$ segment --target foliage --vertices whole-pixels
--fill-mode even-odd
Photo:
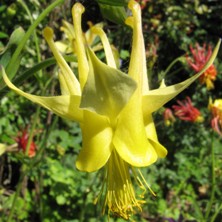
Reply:
[[[103,170],[90,174],[79,172],[75,167],[75,161],[81,147],[81,137],[79,125],[62,119],[16,95],[5,88],[3,82],[0,82],[1,89],[0,112],[0,143],[7,146],[5,153],[0,156],[0,221],[6,222],[12,208],[15,210],[10,221],[41,221],[45,222],[58,221],[68,222],[87,221],[107,221],[107,216],[101,215],[101,206],[93,203],[99,194],[99,187],[103,183],[102,178]],[[220,87],[222,83],[221,52],[215,63],[218,74],[214,83],[215,88],[209,91],[197,81],[175,99],[183,100],[186,96],[190,96],[194,105],[199,109],[204,118],[204,122],[197,123],[186,122],[177,118],[175,122],[166,127],[163,116],[164,109],[154,113],[154,117],[160,142],[168,148],[168,156],[142,171],[146,180],[157,195],[156,198],[149,193],[145,194],[147,202],[143,210],[132,218],[136,221],[221,221],[222,183],[222,163],[221,138],[211,128],[211,115],[208,109],[208,103],[210,96],[214,99],[222,97]],[[147,49],[148,68],[151,88],[157,88],[164,77],[166,84],[176,83],[192,75],[192,71],[189,67],[184,56],[189,54],[189,45],[197,42],[215,45],[217,34],[222,31],[220,11],[222,7],[220,1],[200,0],[193,1],[187,0],[180,2],[173,0],[148,1],[142,11],[143,19],[143,27]],[[53,65],[55,61],[46,64],[41,72],[37,66],[34,74],[30,74],[28,80],[24,73],[30,68],[50,57],[46,44],[42,39],[41,31],[45,25],[52,25],[58,31],[63,17],[71,21],[70,2],[66,1],[59,6],[62,10],[57,8],[41,20],[35,30],[36,38],[33,34],[27,41],[22,51],[21,61],[17,61],[19,68],[15,73],[15,80],[20,78],[19,83],[28,92],[38,94],[56,95],[60,93],[57,76],[57,67]],[[111,10],[105,23],[105,28],[113,45],[118,49],[121,69],[126,69],[129,59],[131,41],[128,37],[131,31],[122,23],[125,12],[125,0],[116,6],[117,1],[100,0],[96,1],[82,1],[86,8],[86,16],[82,22],[90,20],[94,23],[102,20],[102,13],[98,10],[110,7],[120,6],[121,14],[115,15]],[[0,64],[6,66],[11,59],[19,41],[8,48],[8,57],[3,57],[12,32],[21,26],[26,34],[32,22],[24,7],[19,3],[4,2],[0,7]],[[17,145],[15,139],[24,128],[28,130],[31,143],[32,139],[37,146],[37,155],[30,159]],[[50,5],[45,1],[33,0],[26,3],[34,20],[40,15],[44,7]],[[166,108],[172,108],[176,100],[166,104]],[[109,220],[120,222],[124,220],[113,217]],[[89,13],[90,9],[97,15],[96,19]],[[58,39],[63,37],[59,31],[55,33]],[[99,56],[103,59],[103,54],[99,52]],[[218,25],[215,28],[215,20]]]

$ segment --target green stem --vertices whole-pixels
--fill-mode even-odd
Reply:
[[[196,197],[195,192],[193,186],[192,187],[192,194],[193,192],[192,197],[192,202],[194,207],[195,213],[196,213],[198,217],[198,221],[204,221],[204,216],[202,211],[199,205],[197,199],[196,201]]]
[[[33,136],[36,123],[37,120],[40,112],[40,108],[38,105],[37,110],[34,120],[35,122],[33,123],[30,131],[29,134],[28,142],[27,142],[25,155],[28,156],[29,154],[30,146],[33,139]],[[35,28],[33,31],[35,45],[37,57],[38,64],[39,63],[41,62],[41,57],[39,45],[38,39]],[[34,21],[30,12],[30,11],[27,6],[23,0],[18,0],[18,1],[25,10],[29,17],[29,18],[31,25],[31,27],[34,23]],[[39,73],[41,75],[42,75],[42,71],[40,68]]]
[[[37,35],[36,30],[33,30],[34,39],[37,56],[37,60],[39,64],[41,61],[41,56],[39,44],[39,40]],[[34,21],[29,9],[23,0],[18,0],[19,4],[20,3],[27,13],[29,17],[31,25],[33,25]],[[41,77],[42,75],[42,70],[39,70],[39,73]]]
[[[10,78],[12,79],[14,77],[10,75],[10,74],[14,68],[14,64],[18,58],[21,52],[27,41],[35,29],[44,18],[57,6],[63,2],[65,1],[63,0],[57,0],[54,2],[45,9],[33,23],[29,28],[22,39],[20,43],[16,49],[7,67],[6,68],[6,73],[8,73]]]
[[[38,64],[27,70],[12,82],[16,84],[16,85],[20,84],[26,79],[30,77],[34,74],[40,70],[48,67],[52,65],[56,64],[56,61],[54,57],[46,59],[43,61],[38,63]],[[77,60],[75,56],[71,55],[63,55],[64,59],[68,62],[76,62]]]
[[[212,173],[211,179],[212,181],[211,182],[212,188],[211,193],[210,200],[207,205],[205,217],[205,220],[208,221],[209,215],[211,211],[213,203],[214,203],[215,195],[215,187],[216,183],[215,172],[215,161],[214,146],[213,139],[214,141],[214,136],[212,136],[211,149],[211,175]]]
[[[19,179],[18,186],[17,184],[16,192],[13,199],[11,209],[8,217],[6,221],[7,222],[11,222],[12,219],[14,214],[16,201],[19,195],[22,188],[22,184],[24,177],[25,179],[26,173],[26,167],[27,166],[23,165],[21,171],[21,175]]]
[[[38,159],[36,163],[37,164],[44,161],[43,159],[44,157],[44,153],[47,141],[50,134],[55,128],[55,126],[58,120],[58,116],[55,116],[55,117],[52,122],[48,126],[41,137],[41,144],[39,144],[39,148],[40,148],[37,155],[38,155]],[[44,217],[44,202],[42,198],[43,188],[43,174],[42,170],[39,170],[38,176],[37,180],[39,181],[39,207],[40,221],[43,221]]]
[[[37,106],[37,110],[34,117],[34,121],[32,123],[31,128],[29,132],[29,137],[27,142],[25,155],[28,156],[31,145],[31,143],[33,139],[34,131],[37,124],[37,121],[40,113],[41,107],[39,106]]]
[[[165,71],[163,77],[164,79],[166,75],[177,62],[179,62],[183,61],[184,57],[185,56],[180,56],[182,57],[179,57],[172,61]]]
[[[211,218],[210,222],[214,222],[220,212],[221,212],[222,208],[222,203]]]

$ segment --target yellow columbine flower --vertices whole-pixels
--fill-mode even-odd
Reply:
[[[134,175],[141,188],[144,188],[145,181],[140,172],[135,170],[133,167],[145,167],[155,162],[158,157],[166,157],[167,151],[158,141],[157,135],[152,117],[152,113],[161,107],[179,93],[186,88],[206,70],[212,63],[216,56],[220,43],[219,42],[211,58],[203,69],[194,76],[180,83],[168,87],[164,86],[155,90],[149,90],[147,75],[145,49],[142,30],[140,5],[133,0],[130,0],[128,7],[132,12],[132,16],[126,19],[126,24],[130,26],[133,30],[133,36],[132,49],[128,75],[117,69],[114,57],[109,43],[107,37],[101,28],[95,27],[93,31],[99,36],[103,45],[106,57],[107,64],[100,61],[84,40],[81,28],[81,18],[84,8],[80,3],[76,3],[72,8],[72,12],[74,24],[76,50],[78,59],[78,71],[79,81],[75,76],[66,62],[57,49],[53,40],[53,32],[51,28],[46,28],[43,34],[51,49],[55,57],[60,68],[59,78],[62,96],[47,97],[37,96],[23,92],[10,82],[3,69],[3,77],[7,85],[17,93],[37,103],[60,116],[80,123],[83,145],[77,160],[76,165],[79,170],[90,172],[95,171],[103,167],[107,170],[103,186],[104,200],[104,209],[108,205],[108,211],[113,213],[126,219],[137,210],[141,210],[141,206],[144,202],[141,195],[138,199],[135,193],[131,180],[131,175]]]

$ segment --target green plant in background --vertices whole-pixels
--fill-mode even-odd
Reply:
[[[127,22],[133,29],[133,42],[128,75],[121,72],[119,68],[126,70],[124,63],[117,64],[118,57],[114,57],[115,50],[111,49],[106,36],[101,28],[91,26],[88,33],[93,34],[95,42],[101,47],[100,38],[104,48],[104,53],[100,47],[97,56],[103,60],[106,59],[107,65],[101,62],[89,48],[84,45],[89,40],[82,40],[81,22],[82,6],[79,5],[74,13],[74,30],[76,36],[69,45],[73,46],[78,58],[74,55],[62,57],[56,48],[52,38],[53,31],[49,28],[45,29],[44,34],[60,68],[59,72],[49,67],[56,62],[52,57],[40,63],[40,54],[37,40],[35,49],[39,54],[38,64],[23,73],[16,74],[15,83],[23,83],[22,91],[10,82],[2,69],[3,76],[10,87],[18,93],[63,117],[79,121],[83,136],[83,143],[81,137],[80,129],[77,124],[68,120],[63,120],[42,109],[33,107],[27,109],[30,105],[20,96],[17,104],[11,105],[16,97],[10,92],[1,103],[2,107],[0,126],[4,134],[0,137],[4,154],[1,158],[9,170],[14,168],[13,163],[20,165],[20,179],[14,182],[18,190],[12,195],[8,194],[7,186],[1,186],[0,206],[3,213],[9,221],[30,221],[106,221],[106,217],[100,216],[100,210],[96,208],[93,202],[97,197],[103,205],[108,205],[109,211],[116,215],[141,221],[182,219],[202,221],[215,220],[220,214],[221,205],[219,201],[220,193],[217,188],[221,181],[215,181],[216,175],[220,175],[219,160],[217,155],[220,151],[220,140],[215,139],[211,144],[212,135],[209,131],[209,126],[204,125],[209,119],[207,109],[199,110],[204,117],[205,122],[190,125],[179,122],[176,115],[170,114],[171,124],[161,128],[163,121],[157,112],[153,115],[157,122],[157,129],[160,141],[169,148],[168,158],[139,171],[134,166],[146,166],[155,161],[161,150],[165,153],[165,149],[158,143],[152,119],[151,114],[175,96],[210,68],[219,46],[217,45],[212,58],[198,74],[181,83],[168,87],[163,83],[159,89],[149,90],[146,78],[145,51],[142,39],[141,21],[139,14],[139,6],[131,2],[132,17],[128,18]],[[97,1],[104,15],[112,21],[122,24],[126,17],[125,10],[128,1]],[[168,82],[173,82],[173,78],[180,79],[176,74],[174,66],[177,61],[182,61],[182,66],[186,60],[184,56],[175,60],[162,74],[157,76],[159,81],[164,76]],[[196,107],[204,107],[201,95],[213,95],[214,91],[207,92],[199,83],[194,95],[191,86],[192,101]],[[134,150],[136,146],[131,145],[129,134],[134,138],[133,143],[142,144],[140,135],[136,137],[136,128],[140,132],[145,131],[145,146],[150,142],[149,149]],[[25,145],[25,153],[12,150],[9,144],[15,144],[15,139],[19,135]],[[182,116],[198,114],[190,102],[186,102],[184,108],[181,102]],[[147,180],[157,195],[156,199],[140,195],[147,185],[150,190]],[[77,161],[77,167],[82,170],[91,171],[97,170],[105,164],[105,171],[91,174],[77,172],[73,163]],[[123,55],[129,55],[127,45],[118,44],[122,60],[129,57]],[[45,97],[35,96],[23,91],[44,95],[58,94],[58,77],[62,96]],[[215,131],[220,129],[220,121],[218,115],[212,121],[212,126]],[[23,81],[28,77],[33,77],[34,72],[41,90],[37,90],[36,83]],[[121,31],[116,34],[110,33],[113,44],[121,35]],[[27,157],[33,147],[34,143],[36,147],[35,156],[31,158]],[[149,65],[149,72],[153,67],[158,55],[154,49],[156,55],[150,55],[156,57]],[[209,153],[207,148],[210,143],[212,160],[206,157]],[[143,12],[153,5],[148,3],[142,6]],[[128,181],[128,190],[131,197],[127,196],[124,181]],[[16,115],[10,115],[6,109],[11,107]],[[153,161],[144,152],[152,151]],[[121,89],[113,95],[112,86]],[[152,84],[157,79],[154,71],[152,75]],[[5,175],[1,174],[0,183],[5,182]],[[143,212],[139,212],[134,216],[129,216],[142,208],[143,204]],[[141,152],[140,159],[135,159],[135,153]],[[138,188],[131,186],[136,180],[139,184]],[[98,190],[101,186],[103,180],[103,186],[102,195]],[[11,55],[6,61],[10,68]],[[141,110],[143,105],[143,115],[137,115]],[[201,166],[202,171],[196,171],[197,166]],[[145,118],[145,125],[138,124]],[[195,2],[195,7],[199,9],[199,3]],[[172,7],[179,10],[183,14],[182,8]],[[77,74],[78,81],[70,68]],[[7,171],[0,165],[1,172]],[[132,99],[134,94],[138,94],[137,98]],[[157,4],[166,4],[159,0]],[[142,72],[142,81],[138,75]],[[96,130],[101,132],[94,136]],[[72,29],[68,24],[67,31]],[[11,178],[15,178],[15,174],[11,174]],[[19,55],[18,50],[14,60]],[[103,157],[100,151],[105,151]],[[215,80],[215,89],[218,84]],[[22,130],[28,129],[25,134]],[[129,29],[124,29],[130,34]],[[160,37],[162,32],[157,32]],[[93,41],[89,45],[94,46]],[[71,62],[70,66],[65,62]],[[211,171],[212,177],[208,177]],[[179,36],[183,36],[182,31]]]

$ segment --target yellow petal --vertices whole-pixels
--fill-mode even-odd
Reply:
[[[168,153],[166,148],[163,146],[156,140],[149,139],[149,141],[153,146],[159,158],[163,158],[166,157],[167,153]]]
[[[140,104],[139,99],[136,94],[134,94],[127,105],[122,111],[119,116],[117,125],[113,140],[114,146],[118,153],[121,157],[123,159],[131,165],[139,167],[147,166],[153,163],[157,160],[157,154],[152,144],[147,140],[143,119],[142,108],[139,104]]]
[[[89,110],[98,114],[108,116],[110,119],[115,120],[119,113],[126,104],[134,92],[136,88],[136,84],[134,80],[124,73],[105,64],[100,61],[96,56],[93,51],[89,49],[88,54],[90,66],[88,78],[83,90],[82,95],[81,106],[79,107]]]
[[[53,112],[59,116],[68,119],[80,122],[84,121],[83,120],[83,112],[84,111],[79,108],[80,102],[80,96],[70,95],[72,96],[66,95],[62,96],[46,97],[38,96],[27,93],[24,92],[11,83],[6,74],[3,67],[1,68],[0,69],[0,73],[2,73],[3,78],[5,82],[8,86],[10,88],[18,94],[32,101]]]
[[[99,169],[105,165],[109,158],[111,154],[112,150],[112,145],[111,145],[113,133],[112,129],[109,124],[107,118],[98,115],[94,113],[91,113],[87,111],[84,111],[84,122],[81,126],[82,130],[83,144],[82,148],[76,162],[76,166],[79,170],[84,171],[90,172],[95,171]]]
[[[70,51],[69,43],[66,41],[57,41],[55,42],[56,48],[57,48],[59,52],[64,53],[69,53],[73,51]]]
[[[217,55],[218,51],[220,47],[221,40],[219,40],[213,52],[211,57],[202,70],[190,78],[180,83],[171,86],[155,89],[157,90],[152,90],[147,93],[147,94],[143,96],[143,110],[144,116],[148,115],[161,107],[166,103],[173,98],[178,94],[185,89],[192,83],[203,73],[211,66]]]
[[[64,31],[68,38],[71,43],[75,38],[75,34],[73,24],[70,23],[64,20],[62,21],[63,25],[60,29],[62,30],[60,31]]]
[[[146,133],[147,138],[154,148],[156,152],[158,157],[160,158],[164,158],[167,154],[167,149],[159,143],[156,131],[155,125],[153,121],[152,115],[151,114],[144,117],[144,122]]]
[[[88,64],[85,48],[81,26],[81,16],[85,9],[83,5],[79,3],[75,3],[72,9],[72,14],[73,18],[74,28],[76,39],[76,50],[78,61],[79,83],[80,81],[81,88],[83,88],[86,82],[88,74],[89,69]]]
[[[143,116],[142,107],[142,94],[148,92],[148,85],[145,53],[145,49],[142,31],[141,17],[141,13],[139,4],[132,0],[130,0],[129,7],[132,11],[133,17],[129,17],[125,22],[133,28],[133,39],[131,57],[129,69],[129,74],[136,82],[138,86],[136,90],[126,105],[121,112],[117,120],[117,124],[114,136],[113,141],[114,146],[121,158],[130,164],[138,167],[150,165],[156,161],[158,156],[155,148],[152,143],[147,140]]]
[[[146,61],[145,48],[143,34],[142,30],[141,13],[141,9],[139,4],[133,0],[130,0],[128,6],[132,11],[133,17],[128,17],[126,20],[126,24],[131,26],[133,29],[133,36],[132,49],[130,62],[129,67],[129,74],[138,84],[138,90],[140,90],[143,94],[147,93],[149,89],[148,82],[147,74]]]
[[[155,125],[153,121],[153,118],[151,114],[144,116],[144,124],[146,132],[147,138],[151,138],[155,140],[159,140],[157,139],[157,135]]]
[[[81,95],[81,92],[80,85],[76,77],[69,66],[68,65],[65,60],[59,52],[53,40],[53,31],[51,28],[47,27],[43,30],[43,34],[49,46],[52,51],[55,58],[61,70],[61,74],[64,75],[64,79],[66,82],[67,89],[69,90],[69,94],[74,95]]]
[[[105,33],[102,29],[102,28],[97,27],[93,27],[92,29],[92,33],[93,32],[99,35],[100,38],[102,42],[105,52],[107,62],[108,66],[115,68],[116,68],[116,65],[113,53],[112,54],[112,50],[107,37]]]
[[[59,81],[60,85],[60,90],[62,95],[70,95],[70,91],[68,86],[67,85],[67,81],[65,79],[64,74],[63,76],[61,69],[58,74]]]
[[[98,23],[94,25],[93,24],[93,23],[89,21],[89,22],[86,23],[89,25],[89,29],[85,32],[85,37],[88,45],[91,46],[94,44],[95,44],[95,39],[96,41],[97,34],[96,34],[91,30],[94,28],[103,28],[103,23],[101,22],[102,23]],[[101,45],[100,44],[100,49],[102,49]]]

